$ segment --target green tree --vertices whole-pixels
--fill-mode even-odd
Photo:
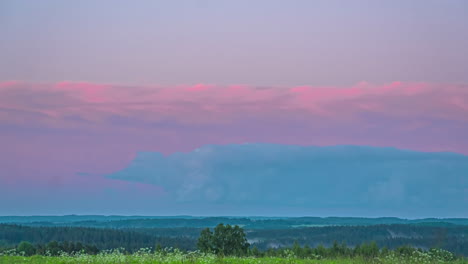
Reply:
[[[302,257],[303,253],[302,255],[302,249],[298,242],[296,241],[298,240],[296,240],[293,245],[292,248],[292,252],[293,252],[295,256]]]
[[[17,251],[20,252],[24,252],[24,255],[27,256],[31,256],[35,254],[36,250],[34,246],[29,242],[25,241],[24,241],[20,243],[19,244],[17,247]]]
[[[251,249],[250,254],[251,256],[258,257],[262,257],[262,253],[260,251],[257,246],[255,246]]]
[[[236,255],[238,256],[245,255],[250,245],[247,241],[246,236],[242,228],[237,225],[233,227],[229,225],[220,224],[215,227],[213,232],[208,228],[202,230],[199,238],[197,244],[198,249],[204,252],[209,252],[224,256],[231,255]]]
[[[373,258],[379,255],[379,249],[377,244],[375,244],[377,243],[373,241],[369,243],[364,243],[358,246],[354,249],[355,254],[358,255],[368,258]]]
[[[155,252],[161,252],[163,250],[161,244],[159,243],[157,243],[155,248]]]
[[[320,256],[322,258],[326,258],[328,256],[327,251],[327,249],[321,244],[319,244],[313,251],[314,254]]]
[[[213,238],[213,234],[209,228],[206,228],[201,231],[200,236],[197,242],[197,246],[200,251],[207,253],[213,253],[214,251]]]
[[[46,251],[50,251],[48,252],[53,256],[59,255],[58,254],[61,249],[59,243],[56,241],[50,241],[46,246]]]
[[[303,250],[303,254],[305,257],[309,257],[312,256],[313,252],[309,245],[305,245]]]

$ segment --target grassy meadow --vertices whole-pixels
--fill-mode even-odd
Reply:
[[[215,264],[219,263],[232,264],[307,264],[336,264],[340,263],[347,264],[373,263],[392,264],[398,263],[425,264],[447,263],[456,264],[468,263],[467,259],[444,259],[444,257],[436,256],[423,252],[416,252],[410,256],[398,256],[390,252],[388,255],[372,258],[352,257],[354,258],[338,258],[322,259],[318,256],[315,258],[309,258],[305,259],[296,257],[292,254],[282,257],[263,257],[259,258],[251,257],[221,257],[211,254],[205,254],[198,252],[192,252],[184,253],[179,251],[167,252],[157,252],[153,253],[148,250],[141,250],[133,254],[124,254],[117,250],[102,252],[96,255],[80,254],[62,254],[59,256],[22,256],[19,254],[4,254],[0,256],[0,264],[66,264],[71,263],[96,264],[100,263],[117,264],[145,264],[156,263],[179,264]]]

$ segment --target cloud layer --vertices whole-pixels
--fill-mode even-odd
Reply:
[[[63,82],[54,84],[38,84],[15,82],[0,83],[1,105],[3,114],[2,121],[20,122],[21,117],[39,118],[42,122],[54,120],[57,125],[64,125],[79,121],[92,123],[103,122],[112,125],[119,125],[119,121],[123,122],[126,118],[148,125],[170,120],[182,124],[222,124],[248,118],[269,117],[282,117],[306,121],[310,118],[326,118],[335,121],[355,120],[363,113],[371,113],[394,118],[432,118],[466,122],[468,109],[468,87],[464,85],[448,85],[420,83],[405,83],[395,82],[390,84],[377,86],[363,82],[351,87],[314,87],[308,86],[271,88],[267,87],[252,87],[240,85],[224,86],[207,85],[201,84],[190,86],[160,87],[137,87],[100,84]]]
[[[253,87],[241,85],[221,86],[200,84],[191,86],[185,85],[170,87],[136,87],[86,83],[73,83],[39,84],[16,82],[5,82],[0,84],[0,119],[3,131],[12,133],[23,132],[47,135],[58,132],[66,135],[105,134],[111,137],[125,137],[121,144],[130,144],[152,136],[166,137],[166,141],[153,140],[149,150],[155,150],[167,153],[182,149],[187,151],[204,144],[219,143],[266,142],[322,145],[351,144],[400,147],[426,151],[452,151],[468,153],[468,142],[463,137],[468,131],[468,86],[419,83],[404,83],[396,82],[385,85],[372,85],[364,82],[351,87]],[[165,145],[169,139],[173,145]]]
[[[204,84],[171,86],[126,86],[80,82],[34,83],[12,81],[0,83],[0,198],[24,204],[23,199],[45,199],[52,203],[52,198],[67,193],[79,202],[83,196],[108,197],[109,193],[133,193],[135,189],[124,182],[106,179],[101,176],[127,167],[139,151],[160,152],[166,155],[179,151],[188,152],[206,144],[231,144],[253,142],[322,146],[345,144],[395,147],[423,151],[449,151],[468,154],[468,85],[393,82],[389,84],[375,85],[363,82],[350,87],[256,87],[245,85],[234,85],[224,86]],[[159,197],[165,193],[158,185],[141,183],[151,197]],[[14,192],[23,188],[30,189],[25,197],[20,197]],[[4,208],[22,208],[4,204]],[[67,208],[62,204],[57,204],[54,208]]]

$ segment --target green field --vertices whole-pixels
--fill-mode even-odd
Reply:
[[[28,263],[49,264],[84,263],[92,264],[96,263],[136,264],[140,263],[145,264],[154,263],[183,264],[193,263],[199,264],[222,263],[263,264],[274,264],[278,263],[291,264],[310,264],[314,263],[321,264],[341,263],[346,264],[371,263],[393,264],[398,263],[409,263],[413,264],[425,263],[429,264],[436,263],[451,263],[455,264],[468,263],[466,259],[447,260],[440,256],[436,256],[422,252],[416,252],[412,255],[403,257],[391,253],[385,256],[370,258],[363,258],[359,257],[351,258],[321,259],[304,259],[296,258],[293,254],[281,258],[275,257],[264,257],[260,258],[248,257],[219,257],[215,255],[196,252],[183,253],[178,251],[163,253],[160,252],[154,253],[144,250],[138,252],[130,255],[121,253],[115,250],[101,253],[97,255],[77,254],[72,255],[64,254],[60,256],[34,256],[28,257],[16,255],[4,255],[0,256],[0,264],[17,264]]]

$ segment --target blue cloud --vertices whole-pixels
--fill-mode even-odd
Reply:
[[[154,184],[161,186],[167,191],[167,203],[184,204],[206,208],[210,205],[224,205],[242,212],[243,207],[250,212],[258,208],[300,208],[309,212],[333,212],[338,215],[342,209],[348,215],[353,213],[371,215],[377,214],[408,215],[414,216],[419,215],[442,217],[449,216],[468,216],[468,156],[452,153],[429,153],[389,148],[381,148],[361,146],[341,146],[323,147],[267,144],[242,144],[238,145],[207,145],[188,153],[176,153],[166,156],[161,153],[140,152],[127,168],[107,176],[109,178]]]

